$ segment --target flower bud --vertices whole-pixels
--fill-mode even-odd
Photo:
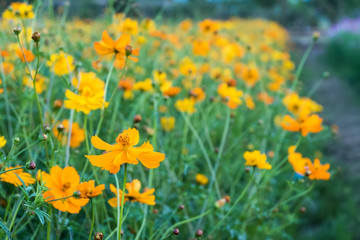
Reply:
[[[15,137],[13,140],[13,144],[18,144],[20,142],[20,138],[19,137]]]
[[[138,123],[142,121],[142,117],[141,116],[137,114],[137,115],[134,116],[133,121],[134,123]]]
[[[81,194],[81,192],[79,191],[75,191],[73,194],[74,197],[76,198],[80,198]]]
[[[180,206],[179,204],[178,210],[180,211],[184,209],[185,207],[182,203]]]
[[[13,30],[13,32],[17,35],[18,35],[22,32],[21,31],[20,27],[15,27]]]
[[[26,169],[30,170],[34,170],[36,167],[36,163],[32,161],[30,163],[29,161],[26,165]]]
[[[103,233],[99,232],[96,232],[94,236],[94,240],[102,240],[104,236]]]
[[[34,32],[31,37],[35,43],[38,43],[40,40],[40,33],[36,32]]]
[[[63,104],[63,102],[59,99],[58,99],[54,101],[53,106],[55,109],[61,108]]]
[[[43,133],[44,134],[39,135],[39,141],[45,141],[49,138],[48,137],[47,135]]]
[[[226,204],[226,200],[223,198],[219,200],[215,203],[215,207],[217,208],[221,208]]]
[[[179,235],[180,232],[178,228],[174,228],[173,231],[174,236],[175,235]]]
[[[159,211],[157,209],[153,209],[153,214],[158,214]]]
[[[51,131],[51,129],[49,125],[48,124],[44,124],[44,127],[45,133],[50,133]]]
[[[197,230],[195,234],[196,236],[197,237],[201,237],[203,235],[203,231],[200,229],[198,230]]]
[[[320,37],[320,33],[316,31],[316,32],[313,33],[313,40],[314,42],[318,41],[318,40]]]
[[[59,133],[63,132],[64,128],[64,125],[60,123],[60,124],[57,125],[57,130]]]
[[[306,212],[306,208],[305,207],[301,207],[300,210],[301,213],[305,213]]]
[[[125,54],[126,56],[130,56],[132,54],[132,50],[133,50],[131,45],[127,45],[125,48]]]

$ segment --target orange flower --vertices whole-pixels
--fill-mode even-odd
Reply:
[[[134,179],[131,183],[126,183],[126,188],[128,191],[128,193],[125,193],[124,199],[124,203],[127,201],[145,203],[143,204],[151,205],[155,205],[155,196],[150,194],[153,194],[155,190],[154,188],[150,189],[147,190],[142,193],[140,193],[141,185],[140,181],[138,179]],[[122,190],[118,189],[112,184],[110,186],[110,190],[117,196],[119,195],[120,203],[121,205]],[[111,198],[108,202],[112,207],[116,207],[118,206],[118,202],[117,197],[114,197],[115,198]]]
[[[330,173],[329,173],[326,171],[330,168],[330,164],[321,165],[319,159],[315,159],[313,164],[310,162],[309,166],[308,164],[309,174],[309,179],[314,180],[314,179],[319,180],[329,180],[330,178]]]
[[[269,105],[273,103],[274,102],[274,98],[270,96],[265,92],[262,92],[257,95],[257,96],[259,100],[263,102],[267,105]]]
[[[106,30],[102,32],[102,37],[101,41],[97,42],[94,43],[94,48],[98,55],[103,56],[109,55],[114,53],[118,62],[117,64],[119,67],[123,67],[125,63],[126,52],[125,48],[130,45],[131,41],[131,37],[129,34],[125,33],[123,34],[115,41],[109,36]],[[135,49],[131,49],[131,55],[139,56],[139,48]],[[130,56],[127,57],[137,63],[138,59],[129,55]]]
[[[29,173],[23,172],[23,169],[16,169],[18,170],[9,171],[4,173],[0,175],[0,180],[6,182],[10,183],[16,186],[17,187],[22,185],[22,183],[20,179],[18,178],[21,178],[27,187],[29,184],[33,184],[35,181],[35,179]],[[18,166],[5,168],[5,171],[20,167],[19,164]]]
[[[217,91],[218,93],[222,98],[223,99],[227,101],[227,106],[231,109],[236,109],[241,103],[242,105],[242,101],[240,98],[243,94],[244,93],[240,90],[238,90],[234,87],[229,86],[225,83],[223,83],[219,85]]]
[[[81,143],[85,140],[85,133],[84,129],[80,128],[79,124],[75,122],[73,122],[72,126],[70,143],[70,147],[75,148],[79,147]],[[69,120],[64,120],[60,123],[64,126],[64,132],[67,133],[68,133],[70,128],[69,124]],[[60,141],[62,145],[66,145],[68,137],[64,135],[63,135]],[[58,136],[58,132],[56,127],[55,126],[53,130],[54,136]]]
[[[309,116],[308,116],[303,119],[297,120],[293,119],[291,116],[287,115],[283,118],[281,125],[283,128],[285,130],[294,132],[299,131],[301,132],[302,136],[307,136],[308,133],[317,133],[323,130],[322,124],[322,120],[318,115],[314,114]]]
[[[259,73],[257,69],[253,67],[244,67],[242,71],[242,72],[241,76],[247,86],[251,87],[255,86],[255,85],[259,79]]]
[[[206,96],[206,94],[202,88],[198,87],[195,88],[190,91],[191,99],[192,99],[196,102],[200,102],[204,100]]]
[[[206,19],[204,20],[198,24],[200,29],[201,29],[202,32],[207,33],[213,33],[217,31],[218,31],[219,27],[219,25],[218,23],[214,21],[209,19]]]
[[[32,62],[35,58],[35,56],[31,51],[24,48],[21,50],[19,47],[17,50],[16,48],[16,53],[21,60],[23,62]],[[25,54],[25,58],[24,56]],[[26,57],[26,61],[25,60]]]
[[[83,198],[93,198],[103,193],[101,192],[105,189],[105,185],[103,184],[100,185],[95,187],[95,181],[93,180],[89,180],[91,181],[80,183],[77,189],[80,191],[82,199]]]
[[[86,205],[90,199],[86,198],[78,198],[72,197],[74,192],[76,191],[79,185],[80,179],[78,172],[74,168],[69,166],[62,169],[58,166],[51,167],[50,174],[42,172],[42,179],[46,186],[49,190],[44,192],[43,195],[45,202],[48,202],[53,205],[53,207],[59,210],[64,212],[75,213],[79,213],[81,207]],[[61,200],[61,198],[65,198]],[[50,201],[55,200],[57,201]]]
[[[195,178],[197,183],[201,185],[206,185],[209,181],[207,177],[204,175],[199,173],[197,174],[196,174]]]
[[[133,147],[139,143],[139,133],[137,129],[133,128],[129,128],[118,135],[116,142],[113,146],[103,141],[97,136],[93,136],[91,139],[93,146],[98,149],[107,151],[105,154],[99,155],[85,155],[90,161],[92,165],[99,167],[108,171],[111,173],[116,174],[119,170],[121,165],[125,163],[133,164],[137,165],[139,160],[145,167],[152,169],[159,167],[161,161],[165,160],[165,154],[156,152],[153,151],[152,145],[148,142],[143,143],[141,147]]]

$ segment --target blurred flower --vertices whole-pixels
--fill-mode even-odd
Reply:
[[[209,180],[208,179],[205,175],[198,173],[195,178],[196,178],[196,182],[201,185],[205,185],[207,184]]]
[[[5,146],[7,141],[4,136],[0,136],[0,148],[4,147]]]
[[[85,133],[84,129],[80,128],[79,124],[75,122],[73,122],[72,125],[72,127],[70,139],[70,147],[75,148],[79,147],[81,143],[85,140]],[[69,120],[66,119],[61,122],[64,128],[64,132],[68,134],[70,128],[69,124]],[[67,144],[67,140],[69,136],[63,135],[62,135],[60,139],[60,141],[62,145],[66,145]],[[58,136],[59,133],[57,128],[56,125],[53,129],[54,136]]]
[[[161,117],[160,120],[161,125],[162,129],[168,132],[174,129],[175,125],[175,118],[171,116],[172,117]]]
[[[134,202],[138,202],[149,205],[155,205],[155,196],[151,194],[153,194],[155,190],[154,188],[145,190],[143,193],[140,193],[141,185],[140,181],[138,179],[134,179],[131,183],[126,183],[126,188],[128,192],[129,193],[125,193],[124,199],[124,203],[127,201]],[[118,189],[112,184],[110,186],[110,190],[117,196],[111,199],[107,202],[113,207],[117,207],[118,206],[118,202],[117,197],[119,195],[120,203],[121,204],[122,193],[123,194],[122,190]]]
[[[30,19],[34,18],[34,14],[32,10],[33,8],[33,6],[29,4],[25,3],[18,2],[14,2],[12,3],[11,3],[10,7],[4,11],[2,17],[5,19]]]
[[[28,62],[28,63],[33,61],[35,58],[35,56],[31,51],[24,48],[20,49],[19,47],[17,50],[16,48],[16,54],[20,59],[23,62]]]
[[[243,156],[246,161],[245,166],[255,166],[260,169],[270,169],[273,167],[268,163],[266,161],[267,158],[265,154],[261,154],[261,152],[257,150],[251,152],[247,151],[243,154]]]
[[[178,111],[190,114],[194,114],[192,113],[196,112],[195,105],[195,101],[190,98],[186,98],[181,100],[180,99],[175,102],[175,106]]]
[[[55,74],[59,76],[66,75],[73,71],[75,67],[74,62],[74,60],[72,56],[67,54],[62,51],[58,52],[60,53],[55,53],[50,56],[50,60],[48,61],[47,62],[47,66],[51,67],[52,71],[54,71]]]
[[[301,132],[302,136],[306,137],[308,133],[317,133],[323,130],[322,124],[322,120],[318,115],[314,114],[309,116],[308,116],[303,119],[297,120],[293,119],[291,116],[287,115],[283,118],[281,125],[284,130],[295,132],[297,131]]]

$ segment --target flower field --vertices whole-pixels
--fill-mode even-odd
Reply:
[[[320,181],[328,181],[333,171],[328,159],[322,155],[320,145],[337,132],[336,126],[326,126],[321,116],[322,106],[312,99],[319,84],[310,90],[303,90],[301,79],[302,70],[311,50],[320,36],[316,33],[309,37],[308,48],[299,62],[293,62],[289,50],[289,33],[275,22],[258,19],[231,18],[227,20],[204,19],[199,21],[187,19],[175,23],[145,18],[130,18],[125,13],[110,14],[106,17],[90,20],[66,19],[66,10],[58,19],[41,16],[41,4],[13,3],[2,12],[0,36],[0,185],[0,239],[87,239],[104,240],[117,239],[293,239],[287,228],[297,224],[299,219],[306,211],[303,203]]]

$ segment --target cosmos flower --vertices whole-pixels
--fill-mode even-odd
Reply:
[[[130,183],[126,183],[126,188],[128,192],[129,193],[125,193],[124,199],[124,203],[128,201],[133,202],[138,202],[149,205],[155,205],[155,196],[151,194],[153,194],[155,190],[154,188],[145,190],[143,193],[140,193],[141,186],[141,182],[137,179],[135,179]],[[117,207],[118,205],[117,197],[119,195],[119,199],[121,199],[123,193],[122,190],[118,189],[112,184],[110,186],[110,190],[117,196],[115,197],[110,199],[108,202],[112,207]]]
[[[266,161],[267,158],[265,154],[261,154],[261,152],[257,150],[251,152],[247,151],[243,154],[243,156],[246,161],[245,166],[254,166],[260,169],[270,169],[273,167],[268,163]]]
[[[10,170],[15,168],[19,168],[21,166],[17,165],[19,166],[5,168],[5,171],[8,171],[0,175],[0,179],[1,181],[10,183],[16,186],[17,187],[23,184],[19,178],[21,178],[27,187],[30,183],[31,184],[35,183],[35,179],[30,174],[23,171],[23,168],[10,171],[7,170]]]
[[[137,129],[133,128],[129,128],[118,135],[116,139],[116,143],[112,145],[103,141],[98,137],[94,135],[91,139],[92,144],[95,148],[106,151],[106,153],[99,155],[85,155],[90,161],[92,165],[99,167],[108,171],[111,173],[116,174],[119,170],[121,165],[125,163],[133,164],[137,165],[139,160],[145,167],[152,169],[160,166],[160,162],[165,159],[165,154],[156,152],[153,151],[153,148],[149,141],[144,143],[139,147],[133,147],[139,143],[139,133]]]

